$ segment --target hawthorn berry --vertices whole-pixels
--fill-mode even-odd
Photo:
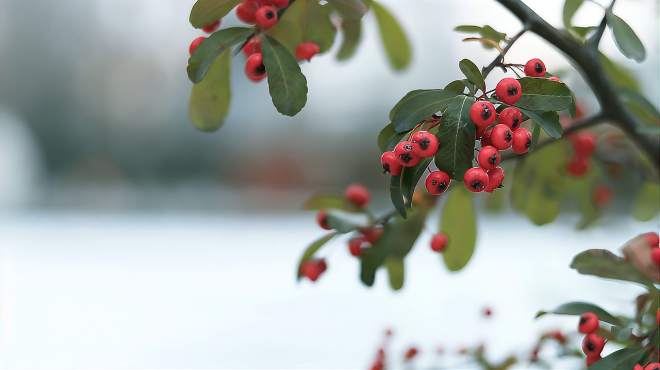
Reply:
[[[258,10],[259,6],[256,0],[243,0],[236,8],[236,14],[239,19],[244,22],[250,24],[254,24],[256,21],[256,11]]]
[[[419,144],[410,141],[406,140],[398,143],[395,147],[394,152],[400,164],[405,167],[412,167],[416,165],[420,162],[421,158],[415,153],[419,153]]]
[[[650,232],[643,234],[643,235],[647,242],[650,247],[655,247],[653,248],[659,247],[660,241],[660,240],[659,236],[657,232]]]
[[[586,132],[580,132],[571,136],[570,140],[574,149],[574,153],[578,156],[584,157],[588,157],[592,155],[595,149],[596,145],[596,138],[594,134]]]
[[[349,253],[353,256],[358,257],[361,255],[362,251],[362,245],[366,242],[366,238],[363,236],[357,236],[359,237],[354,237],[348,240],[348,247]]]
[[[653,248],[651,252],[651,259],[654,264],[659,267],[660,267],[660,248]]]
[[[561,331],[557,330],[556,330],[549,333],[550,337],[554,339],[558,342],[562,344],[566,343],[567,342],[567,338],[566,337]]]
[[[312,58],[314,56],[320,52],[320,48],[319,45],[313,42],[301,42],[296,48],[296,56],[297,60],[305,60],[310,61]]]
[[[492,192],[496,189],[500,187],[504,179],[505,175],[504,171],[501,167],[497,167],[488,171],[487,172],[489,178],[488,185],[485,190],[487,192]]]
[[[519,154],[524,154],[528,152],[531,146],[532,142],[532,135],[530,131],[523,127],[521,127],[513,131],[512,149],[514,153]]]
[[[430,173],[427,177],[425,181],[425,186],[428,192],[433,195],[439,195],[445,192],[448,188],[451,181],[450,177],[445,171],[437,170]]]
[[[261,53],[254,53],[247,58],[245,66],[245,72],[247,77],[252,81],[256,82],[260,81],[266,77],[266,71],[265,67],[263,63],[263,58]]]
[[[194,52],[197,48],[206,38],[207,37],[201,36],[199,37],[194,39],[191,43],[189,47],[189,54],[192,56]]]
[[[516,130],[520,125],[523,121],[523,116],[519,109],[515,107],[507,107],[499,113],[499,122],[504,124],[511,128],[512,130]]]
[[[472,192],[481,192],[485,190],[488,186],[489,182],[489,177],[485,170],[481,168],[470,168],[465,172],[464,177],[464,183],[467,189]]]
[[[369,243],[375,243],[382,235],[384,231],[385,230],[381,227],[364,227],[366,228],[361,228],[360,231],[365,238]]]
[[[601,360],[602,359],[599,353],[598,355],[588,356],[587,355],[586,362],[587,367],[588,367]]]
[[[272,6],[263,6],[258,8],[255,14],[255,20],[257,25],[264,29],[267,29],[273,26],[277,23],[278,19],[277,9]]]
[[[434,234],[431,240],[431,249],[435,252],[440,252],[444,251],[447,245],[448,241],[446,234],[442,233],[436,233],[438,234]]]
[[[405,353],[404,356],[405,361],[409,361],[413,359],[417,356],[419,351],[418,350],[415,346],[408,348]]]
[[[504,78],[500,80],[496,86],[496,94],[499,100],[509,105],[513,105],[519,100],[522,95],[522,88],[518,80],[511,78]]]
[[[418,131],[411,136],[411,141],[418,144],[418,149],[416,154],[421,157],[429,157],[434,156],[439,148],[440,143],[437,137],[433,134],[427,131]]]
[[[633,368],[633,370],[644,370],[644,367],[642,365],[638,364],[636,364]]]
[[[380,159],[382,167],[384,172],[389,173],[393,176],[398,176],[401,174],[402,166],[397,158],[396,154],[392,151],[389,151],[382,154]]]
[[[507,125],[503,124],[498,124],[493,127],[490,138],[491,145],[500,150],[504,150],[510,148],[512,144],[513,138],[513,134],[511,130]]]
[[[501,161],[501,157],[499,151],[495,147],[491,146],[482,147],[477,156],[477,161],[480,167],[486,170],[491,170],[498,166]]]
[[[650,363],[645,366],[644,369],[645,370],[660,370],[660,363],[656,362],[652,363]]]
[[[211,23],[208,25],[203,27],[202,30],[207,33],[209,33],[209,34],[214,32],[219,28],[221,20],[216,20],[216,21]]]
[[[541,59],[535,58],[530,60],[525,64],[524,71],[526,76],[533,77],[544,77],[546,73],[546,69],[545,65]]]
[[[324,259],[312,259],[304,262],[301,266],[301,274],[314,283],[320,277],[322,273],[326,271],[327,265]]]
[[[364,207],[369,203],[370,197],[370,193],[368,189],[362,185],[358,184],[352,184],[346,188],[344,195],[346,199],[351,203],[360,208]]]
[[[585,336],[582,342],[582,349],[585,354],[589,356],[599,355],[602,351],[605,345],[605,339],[597,334],[592,333]]]
[[[478,127],[486,127],[494,122],[497,117],[497,113],[492,103],[485,101],[477,101],[473,103],[470,109],[470,118],[474,124]]]
[[[578,177],[584,176],[589,169],[590,166],[589,161],[587,158],[577,156],[572,158],[567,165],[567,171],[571,176]]]
[[[322,228],[327,230],[331,230],[331,228],[329,224],[328,223],[328,216],[326,212],[322,210],[317,213],[316,217],[316,221],[318,225]]]
[[[379,360],[376,360],[372,365],[370,368],[370,370],[384,370],[384,365],[383,361]]]
[[[483,315],[486,317],[491,317],[493,313],[492,309],[489,307],[485,307],[483,310]]]
[[[244,45],[242,50],[245,56],[249,57],[251,55],[257,53],[261,53],[261,42],[259,38],[260,37],[254,36]]]
[[[604,207],[610,204],[613,196],[613,193],[610,188],[604,185],[598,185],[595,189],[593,195],[593,202],[599,207]]]
[[[585,312],[580,316],[578,328],[579,332],[585,334],[590,334],[594,332],[598,329],[599,325],[599,318],[595,313],[591,312]]]

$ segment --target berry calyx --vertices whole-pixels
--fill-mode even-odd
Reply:
[[[256,21],[256,12],[259,7],[257,1],[253,0],[243,0],[236,8],[236,14],[239,19],[244,22],[250,24],[254,24]]]
[[[326,212],[322,210],[317,213],[316,217],[316,221],[318,225],[322,228],[326,230],[330,230],[332,229],[328,223],[328,216]]]
[[[258,8],[255,14],[255,20],[257,25],[264,29],[268,29],[276,24],[278,20],[277,9],[272,6],[263,6]]]
[[[512,149],[514,153],[519,154],[524,154],[528,152],[531,146],[532,142],[532,135],[530,131],[525,128],[521,127],[513,131]]]
[[[511,130],[507,125],[503,124],[498,124],[493,127],[490,137],[491,145],[500,150],[504,150],[509,148],[512,144],[513,138],[513,134]]]
[[[650,247],[655,248],[659,247],[660,245],[660,240],[659,236],[657,232],[649,232],[644,234],[643,235],[643,236],[647,242]]]
[[[496,189],[500,187],[503,182],[505,175],[504,171],[501,167],[497,167],[488,171],[487,172],[489,178],[488,185],[484,191],[491,193]]]
[[[260,39],[256,36],[254,36],[245,44],[242,50],[245,56],[249,57],[251,55],[257,53],[261,53],[261,43]]]
[[[519,100],[522,95],[522,88],[518,80],[511,78],[504,78],[500,80],[496,86],[496,94],[499,100],[509,105],[513,105]]]
[[[310,61],[312,58],[314,56],[320,52],[320,48],[319,45],[313,42],[301,42],[296,48],[296,56],[297,60],[305,60]]]
[[[595,313],[591,312],[585,312],[580,316],[578,328],[578,332],[585,334],[590,334],[594,332],[598,329],[599,325],[599,318]]]
[[[535,58],[530,60],[525,64],[524,71],[526,76],[533,77],[544,77],[546,73],[546,69],[545,65],[541,59]]]
[[[312,259],[304,262],[301,266],[301,274],[311,281],[313,282],[317,281],[320,276],[326,271],[327,265],[324,259]]]
[[[349,239],[348,244],[348,249],[350,254],[355,257],[359,257],[361,255],[362,251],[362,246],[366,241],[367,240],[363,236],[360,236]]]
[[[261,53],[254,53],[247,58],[245,66],[245,73],[248,78],[252,81],[256,82],[260,81],[266,77],[266,71]]]
[[[486,170],[491,170],[498,166],[501,161],[501,157],[499,151],[495,147],[491,146],[482,147],[477,156],[477,161],[480,167]]]
[[[584,176],[589,169],[590,164],[587,158],[577,156],[572,158],[567,165],[566,169],[569,175],[576,177]]]
[[[605,339],[597,334],[592,333],[585,336],[582,342],[582,349],[584,353],[588,356],[592,356],[599,355],[602,351],[605,345]]]
[[[505,124],[513,130],[517,129],[523,121],[523,116],[519,109],[515,107],[507,107],[499,113],[499,122]]]
[[[218,20],[208,25],[203,27],[202,30],[207,33],[209,33],[209,34],[214,32],[219,28],[220,24],[220,20]]]
[[[439,195],[445,192],[448,188],[451,180],[448,174],[443,171],[437,170],[430,173],[427,177],[425,181],[425,186],[428,192],[433,195]]]
[[[493,123],[497,117],[497,113],[492,103],[485,101],[477,101],[470,107],[470,118],[474,124],[478,127],[485,127]]]
[[[344,195],[347,201],[353,204],[359,208],[362,208],[368,204],[370,199],[370,193],[368,189],[364,186],[360,184],[352,184],[346,188]]]
[[[203,36],[200,37],[196,38],[191,42],[191,43],[189,47],[189,54],[192,56],[195,51],[200,44],[207,38]]]
[[[418,164],[422,160],[416,153],[420,152],[419,144],[407,140],[399,143],[395,146],[394,152],[400,164],[405,167],[412,167]]]
[[[435,252],[443,252],[445,249],[447,245],[448,241],[446,234],[442,233],[436,233],[438,234],[434,234],[431,240],[431,249]]]
[[[397,155],[392,151],[384,152],[381,156],[380,161],[382,166],[385,173],[389,173],[393,176],[399,176],[402,170],[402,166],[397,158]]]
[[[429,157],[434,156],[439,148],[440,144],[438,138],[434,135],[427,131],[418,131],[411,136],[411,142],[418,144],[419,149],[417,151],[417,155],[421,157]]]
[[[596,145],[596,138],[594,134],[586,132],[580,132],[573,134],[570,138],[575,154],[582,157],[588,157],[592,155],[595,149]]]
[[[470,168],[465,172],[464,177],[464,183],[467,189],[472,192],[481,192],[485,190],[488,186],[489,182],[489,177],[485,170],[481,168]]]

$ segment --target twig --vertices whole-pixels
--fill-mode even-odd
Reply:
[[[605,14],[602,19],[595,33],[591,36],[587,42],[589,46],[595,49],[598,49],[599,44],[602,37],[606,28],[607,22],[607,12],[612,10],[616,0],[613,0],[609,6],[609,7],[605,8]]]
[[[503,62],[504,57],[512,46],[529,28],[525,27],[512,37],[507,43],[506,48],[502,49],[496,58],[486,67],[482,69],[482,74],[485,79],[492,70],[497,66]]]

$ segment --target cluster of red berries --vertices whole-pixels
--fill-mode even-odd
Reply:
[[[573,155],[567,165],[566,169],[569,174],[575,177],[580,177],[586,174],[590,167],[591,158],[596,148],[596,137],[593,133],[585,132],[580,132],[571,135],[569,139],[572,145],[573,151]]]
[[[605,339],[596,333],[599,327],[599,318],[594,312],[586,312],[580,316],[578,327],[578,331],[583,334],[586,334],[582,342],[582,349],[587,357],[586,360],[587,366],[590,366],[601,359],[601,354],[605,344]]]
[[[206,38],[205,36],[201,36],[194,39],[189,46],[189,54],[192,55],[197,48]],[[221,21],[222,20],[218,20],[208,25],[203,27],[202,29],[205,33],[210,34],[214,32],[220,27]]]
[[[660,240],[659,236],[657,232],[649,232],[644,234],[644,238],[651,249],[651,259],[656,266],[660,267]]]

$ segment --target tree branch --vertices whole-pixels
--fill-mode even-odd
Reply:
[[[645,154],[653,164],[656,172],[660,172],[660,147],[657,141],[643,135],[637,131],[637,120],[626,108],[619,96],[617,87],[608,78],[600,61],[599,51],[595,48],[589,48],[573,39],[567,32],[560,31],[547,22],[520,0],[496,0],[514,14],[530,31],[535,33],[560,50],[572,61],[590,87],[600,104],[603,117],[621,129]]]
[[[501,63],[503,62],[504,57],[512,46],[529,28],[525,27],[515,35],[508,41],[506,46],[490,64],[482,70],[482,74],[485,79],[492,70]]]

